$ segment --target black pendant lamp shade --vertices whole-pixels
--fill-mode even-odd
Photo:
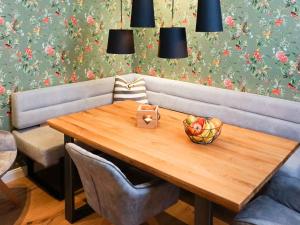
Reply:
[[[188,57],[187,46],[186,29],[183,27],[170,27],[168,28],[160,28],[160,35],[159,50],[158,57],[163,58],[173,59],[180,58],[184,58]]]
[[[132,3],[131,22],[131,27],[141,27],[145,28],[150,27],[155,27],[155,22],[154,9],[153,0],[133,0]]]
[[[114,54],[131,54],[135,53],[134,43],[133,30],[117,29],[112,29],[110,30],[109,31],[109,37],[108,42],[107,53]]]
[[[196,25],[196,32],[219,32],[223,31],[222,18],[220,0],[198,0],[197,22]]]
[[[107,49],[107,53],[112,54],[131,54],[135,53],[134,42],[133,30],[123,29],[123,0],[120,0],[120,10],[121,14],[120,17],[121,29],[110,29],[109,32],[108,42]]]
[[[172,0],[172,27],[170,27],[160,28],[160,35],[158,57],[162,58],[173,59],[185,58],[188,57],[187,47],[187,43],[186,30],[184,27],[175,27],[173,26],[174,22],[174,1],[176,0]]]

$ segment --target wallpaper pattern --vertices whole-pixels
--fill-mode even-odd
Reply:
[[[106,48],[108,32],[109,28],[116,28],[120,25],[119,22],[120,8],[119,1],[111,0],[10,0],[0,0],[0,129],[9,129],[10,125],[9,117],[10,113],[9,97],[12,92],[38,88],[91,79],[101,78],[107,76],[118,74],[128,73],[132,71],[132,56],[128,55],[126,56],[110,55],[106,54]],[[130,0],[124,2],[124,7],[126,11],[126,17],[129,18]],[[130,23],[126,18],[126,27]]]
[[[120,25],[119,20],[119,1],[113,0],[0,0],[0,129],[10,129],[10,112],[9,97],[11,92],[38,88],[126,73],[133,71],[146,74],[242,91],[283,98],[300,102],[300,17],[299,12],[300,0],[222,0],[224,27],[224,33],[194,33],[195,27],[197,0],[176,0],[176,11],[174,25],[179,26],[186,26],[187,30],[189,50],[189,58],[180,60],[169,60],[157,58],[157,49],[160,26],[171,26],[171,0],[155,0],[155,8],[157,23],[157,29],[135,29],[136,53],[133,57],[129,55],[125,56],[109,55],[105,54],[108,32],[109,28],[116,28]],[[131,0],[125,0],[124,4],[125,12],[125,22],[124,27],[129,27]]]
[[[137,52],[134,62],[134,71],[154,76],[158,76],[230,89],[283,98],[300,102],[300,17],[299,12],[300,0],[221,0],[223,14],[224,32],[220,33],[195,33],[197,4],[196,0],[175,1],[176,7],[174,25],[187,27],[189,59],[169,60],[157,58],[157,45],[159,38],[159,26],[171,26],[171,0],[155,0],[157,28],[148,30],[142,29],[136,31]]]

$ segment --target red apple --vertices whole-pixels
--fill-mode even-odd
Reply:
[[[193,123],[192,122],[191,126],[193,129],[193,135],[195,136],[200,135],[203,131],[203,126],[204,122],[202,125],[202,121],[199,122],[197,121]]]
[[[202,128],[204,126],[206,119],[205,118],[199,117],[197,120],[198,123],[201,124]]]

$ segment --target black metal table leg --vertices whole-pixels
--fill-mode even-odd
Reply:
[[[195,213],[195,225],[213,225],[213,213],[212,204],[210,201],[200,197],[200,196],[195,195],[195,203],[194,207]]]
[[[69,223],[73,223],[78,220],[92,213],[94,211],[87,204],[77,209],[76,210],[75,201],[74,180],[74,176],[76,169],[74,164],[72,160],[67,151],[65,151],[65,177],[64,175],[65,183],[65,218]],[[64,139],[65,143],[74,143],[74,138],[69,137],[66,134]]]
[[[65,183],[65,218],[71,223],[75,222],[74,221],[74,214],[75,209],[74,198],[74,193],[73,176],[74,164],[71,159],[67,151],[65,151],[65,170],[64,168],[65,176],[64,175]],[[65,134],[64,139],[65,144],[70,143],[74,143],[74,139],[66,135]]]

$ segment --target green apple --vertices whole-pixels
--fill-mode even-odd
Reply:
[[[197,119],[195,116],[189,115],[191,116],[187,116],[189,117],[186,119],[187,124],[190,125],[198,120]]]

